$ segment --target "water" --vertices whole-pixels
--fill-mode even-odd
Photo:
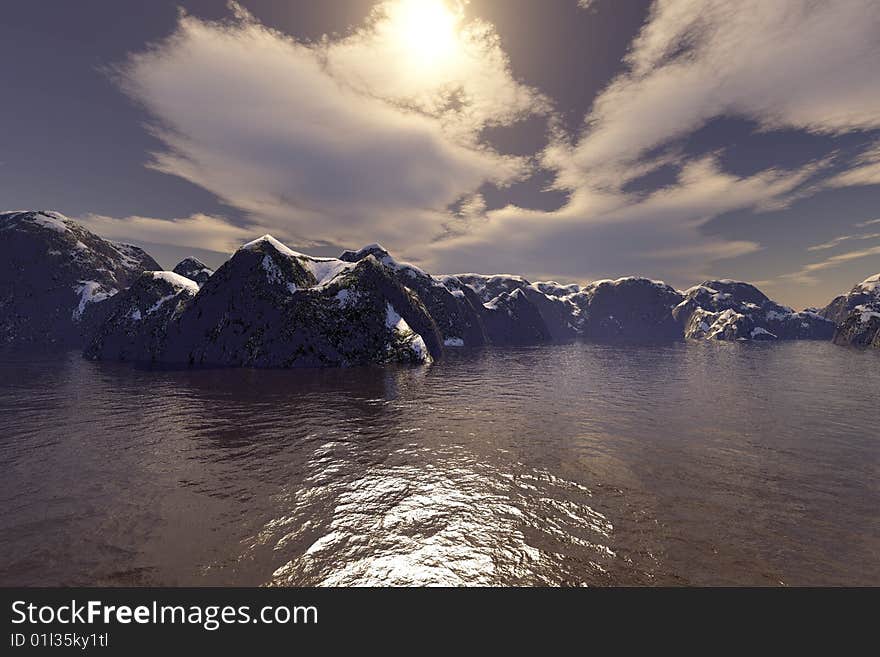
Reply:
[[[823,343],[754,344],[617,347],[578,344],[457,354],[432,367],[273,371],[230,370],[160,371],[85,361],[74,353],[39,358],[0,353],[0,585],[399,585],[880,584],[880,439],[878,407],[880,352],[859,352]]]

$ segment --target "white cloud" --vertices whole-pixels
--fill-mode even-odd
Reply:
[[[844,235],[836,237],[824,243],[818,244],[807,248],[808,251],[815,251],[831,249],[836,247],[842,243],[853,240],[880,239],[880,233],[869,233],[871,234],[855,235]]]
[[[457,270],[468,268],[468,262],[478,262],[487,270],[517,270],[534,275],[545,271],[551,262],[557,275],[580,279],[632,273],[656,276],[659,272],[675,284],[684,284],[705,276],[707,261],[729,258],[757,251],[761,245],[747,240],[728,240],[706,236],[700,232],[700,226],[713,216],[737,209],[759,206],[763,202],[788,193],[813,173],[812,169],[791,172],[770,170],[743,178],[722,171],[714,157],[705,157],[685,165],[675,184],[640,198],[617,192],[580,187],[567,206],[554,213],[524,210],[512,206],[488,213],[481,222],[472,221],[467,232],[434,245],[432,256],[438,269]]]
[[[196,183],[285,238],[300,244],[327,242],[349,245],[381,240],[398,249],[427,242],[441,233],[445,207],[490,181],[503,182],[519,178],[525,170],[525,159],[502,156],[474,142],[473,133],[485,124],[510,122],[528,113],[546,111],[539,96],[514,81],[493,32],[485,25],[462,26],[463,45],[450,56],[447,70],[417,76],[419,67],[402,57],[386,28],[390,5],[384,5],[368,26],[347,39],[306,46],[261,25],[238,9],[237,18],[220,24],[183,15],[173,36],[134,56],[119,70],[119,83],[157,119],[153,130],[167,148],[155,155],[151,167]],[[451,80],[460,80],[463,93],[452,106],[447,103]]]
[[[172,37],[131,58],[119,75],[124,88],[156,118],[155,132],[166,145],[150,166],[204,187],[280,237],[301,244],[329,242],[350,246],[377,241],[437,271],[483,268],[584,279],[615,274],[641,273],[683,284],[718,272],[714,262],[759,250],[758,242],[709,236],[702,231],[708,219],[733,210],[777,208],[824,187],[814,182],[832,163],[825,158],[791,171],[770,168],[744,177],[724,172],[716,155],[690,159],[674,151],[647,158],[646,153],[682,137],[716,117],[732,115],[753,119],[766,128],[792,128],[833,135],[880,127],[880,86],[870,83],[880,62],[880,14],[871,0],[823,3],[810,0],[658,1],[627,59],[628,69],[599,94],[579,136],[560,135],[539,159],[558,174],[553,187],[570,193],[569,201],[557,212],[530,211],[512,206],[489,212],[477,191],[485,181],[508,183],[525,175],[529,160],[499,155],[476,141],[482,128],[551,112],[551,102],[516,79],[491,25],[466,19],[459,4],[448,1],[453,13],[428,26],[410,12],[412,0],[382,2],[362,28],[345,37],[305,45],[260,25],[241,11],[233,22],[211,23],[184,16]],[[648,194],[623,192],[627,183],[667,164],[679,168],[677,180]],[[866,184],[876,174],[870,152],[836,177],[839,185]],[[444,210],[457,200],[457,214]],[[412,35],[399,26],[417,25]]]
[[[262,229],[258,226],[241,227],[231,224],[224,218],[201,214],[195,214],[189,217],[172,220],[138,216],[118,218],[103,215],[89,214],[76,219],[95,233],[112,240],[150,242],[230,253]]]
[[[852,251],[832,256],[824,260],[807,264],[797,271],[792,273],[782,275],[781,278],[808,285],[814,285],[820,283],[819,279],[815,276],[816,272],[838,267],[856,260],[860,260],[872,256],[880,256],[880,246],[876,246],[864,249]]]
[[[325,42],[320,52],[331,75],[363,94],[380,98],[396,106],[414,109],[439,119],[447,133],[470,142],[482,128],[488,125],[508,125],[531,115],[550,112],[550,102],[535,90],[516,81],[511,73],[509,60],[492,25],[482,21],[465,19],[463,2],[451,0],[391,0],[377,4],[366,25],[345,39]]]
[[[628,60],[630,72],[617,78],[599,97],[588,120],[588,133],[572,152],[573,165],[585,170],[613,161],[627,161],[674,138],[688,134],[712,118],[727,115],[749,116],[769,128],[795,128],[830,134],[880,127],[880,86],[866,82],[875,78],[880,59],[880,15],[874,0],[849,0],[837,3],[802,0],[746,0],[734,3],[723,0],[659,0],[653,7],[650,20],[633,45]]]
[[[569,205],[554,213],[527,212],[513,207],[490,213],[482,224],[471,223],[471,232],[440,245],[439,261],[462,261],[461,249],[472,255],[510,249],[502,262],[522,261],[535,270],[546,257],[565,274],[586,276],[640,271],[680,281],[708,270],[719,271],[715,260],[753,252],[759,244],[706,236],[700,227],[711,218],[735,209],[775,210],[827,186],[813,184],[836,162],[831,154],[790,172],[770,168],[745,177],[723,172],[714,156],[690,159],[674,150],[645,157],[721,116],[742,116],[766,128],[790,128],[832,135],[880,127],[880,86],[865,83],[875,78],[880,61],[880,14],[871,0],[830,3],[794,0],[728,2],[724,0],[658,0],[627,58],[628,68],[598,96],[578,138],[570,142],[564,134],[543,152],[543,165],[557,172],[554,188],[571,192]],[[623,193],[627,183],[669,163],[682,168],[677,181],[647,196]],[[875,171],[853,169],[848,179],[838,178],[840,185],[865,184]],[[873,167],[876,162],[863,158],[862,165]]]
[[[880,185],[880,142],[867,149],[855,159],[851,168],[830,178],[824,183],[828,187],[842,187],[872,185]]]

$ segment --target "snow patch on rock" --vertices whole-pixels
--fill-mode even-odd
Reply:
[[[69,229],[64,220],[65,218],[57,213],[49,212],[39,212],[33,219],[34,223],[42,227],[61,233],[69,232]]]
[[[339,303],[341,307],[345,308],[357,303],[360,296],[358,291],[347,288],[343,288],[336,293],[335,298]]]
[[[265,244],[269,244],[277,251],[289,257],[309,257],[304,254],[299,253],[294,251],[279,241],[270,234],[266,234],[256,239],[241,246],[238,250],[247,250],[252,251],[256,250]]]
[[[143,273],[153,278],[162,280],[179,289],[186,289],[195,294],[199,292],[199,287],[197,283],[183,276],[170,271],[149,271]]]
[[[407,346],[414,355],[416,360],[420,362],[430,362],[432,359],[422,336],[412,330],[406,321],[403,319],[390,302],[386,302],[386,326],[392,330],[396,338],[407,343]]]
[[[116,294],[118,290],[106,287],[100,283],[93,281],[81,281],[78,285],[74,287],[74,292],[80,297],[78,305],[74,309],[72,313],[72,319],[76,322],[81,321],[84,312],[89,304],[102,301]]]
[[[316,287],[321,287],[325,286],[342,274],[354,268],[354,264],[331,258],[322,259],[307,257],[299,257],[300,262],[310,271],[317,281]]]
[[[880,273],[879,273],[869,277],[857,286],[863,292],[870,294],[876,294],[880,295]]]

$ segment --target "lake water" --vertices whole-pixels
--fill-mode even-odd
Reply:
[[[880,351],[859,352],[822,342],[618,347],[579,344],[459,353],[434,366],[282,371],[226,370],[163,371],[84,361],[75,353],[40,357],[0,353],[0,585],[411,585],[880,584]]]

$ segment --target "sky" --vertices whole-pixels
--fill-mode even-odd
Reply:
[[[239,245],[267,232],[300,251],[325,256],[374,242],[434,273],[519,273],[536,280],[587,281],[633,274],[663,280],[681,289],[713,277],[753,281],[774,299],[798,308],[823,304],[880,269],[880,17],[875,0],[469,0],[240,0],[154,0],[138,8],[115,0],[6,0],[0,10],[0,77],[5,91],[0,110],[0,208],[59,210],[106,237],[143,246],[166,267],[191,254],[216,267]]]

